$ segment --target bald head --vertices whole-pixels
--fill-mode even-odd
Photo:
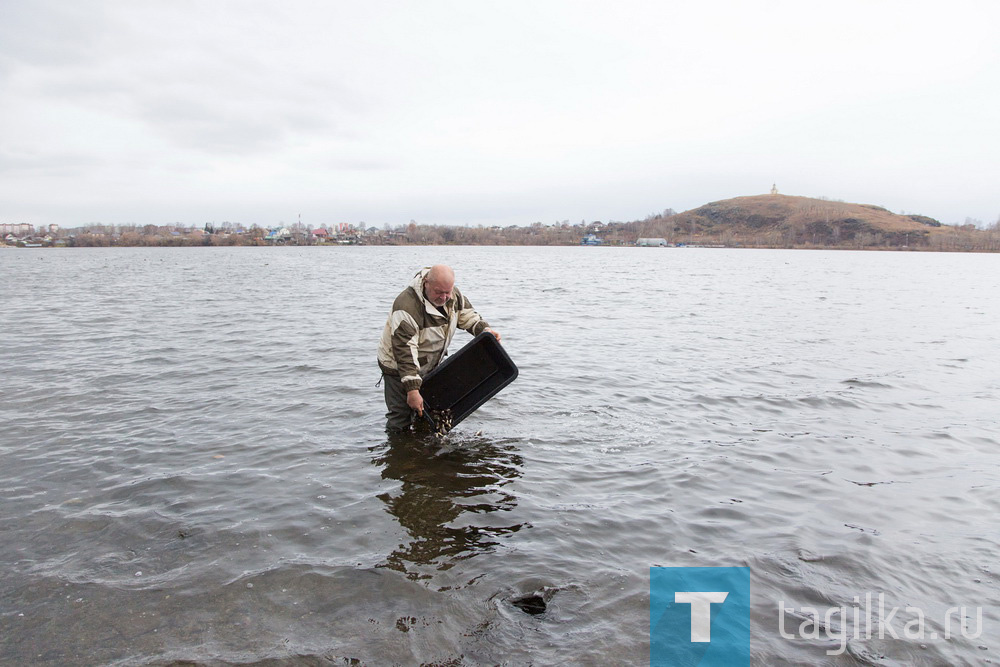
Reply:
[[[447,265],[440,264],[431,267],[424,280],[424,295],[436,306],[443,306],[451,298],[454,287],[454,271]]]
[[[448,284],[453,286],[455,277],[454,272],[449,266],[443,264],[439,264],[431,267],[431,268],[426,277],[426,282],[431,283]]]

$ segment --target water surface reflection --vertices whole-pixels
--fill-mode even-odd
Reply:
[[[384,444],[374,448],[372,462],[381,468],[382,478],[399,480],[402,486],[378,496],[410,537],[409,543],[402,544],[388,555],[383,566],[405,573],[411,579],[430,578],[426,565],[438,570],[449,570],[459,561],[490,551],[499,544],[499,538],[517,532],[528,524],[506,523],[500,513],[511,511],[516,505],[516,497],[505,488],[521,475],[523,460],[510,441],[496,441],[480,436],[438,440],[403,434],[389,436]]]

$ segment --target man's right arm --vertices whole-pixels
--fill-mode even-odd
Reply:
[[[407,392],[419,389],[422,381],[419,372],[418,354],[419,332],[416,322],[412,316],[403,309],[393,311],[390,322],[391,332],[391,346],[393,355],[402,384]]]

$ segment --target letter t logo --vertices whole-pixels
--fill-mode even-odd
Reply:
[[[711,604],[725,602],[729,592],[675,592],[675,603],[691,604],[691,642],[711,642]]]

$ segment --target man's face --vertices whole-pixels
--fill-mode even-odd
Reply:
[[[424,284],[425,296],[436,306],[443,306],[451,298],[454,286],[453,283],[445,281],[429,281]]]

